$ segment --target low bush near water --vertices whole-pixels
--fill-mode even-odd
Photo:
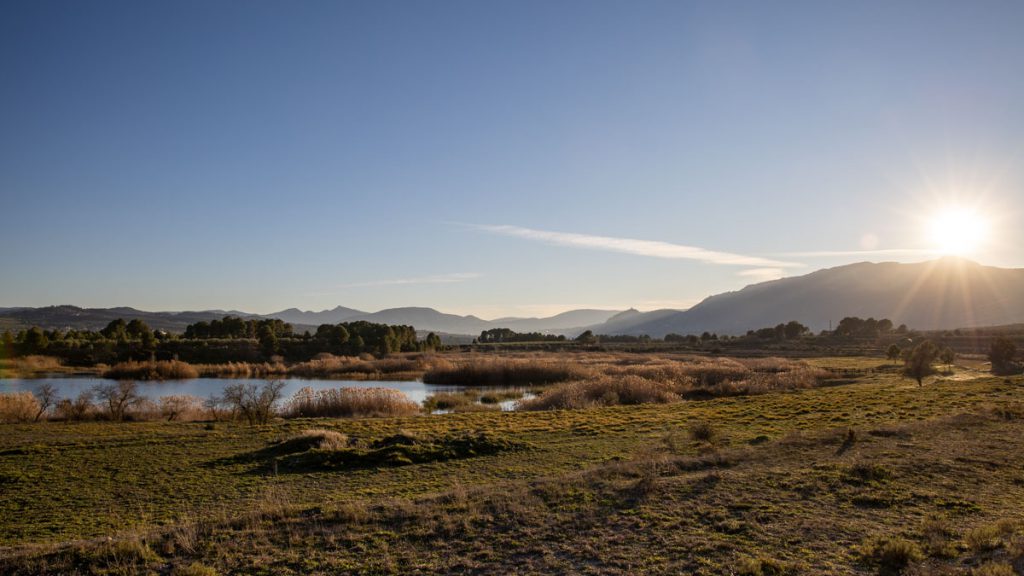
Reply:
[[[178,360],[168,361],[129,361],[116,364],[108,369],[103,374],[104,378],[119,380],[158,380],[191,379],[198,378],[200,374],[198,369],[192,365]]]

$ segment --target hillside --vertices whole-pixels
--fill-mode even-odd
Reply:
[[[117,318],[128,320],[136,318],[146,321],[152,328],[182,333],[187,325],[196,322],[217,319],[229,314],[249,318],[277,318],[292,324],[296,331],[311,330],[322,324],[334,324],[342,322],[363,321],[393,325],[410,325],[425,333],[431,331],[448,335],[455,341],[463,341],[456,336],[476,336],[482,331],[494,328],[509,328],[520,332],[579,333],[584,329],[579,327],[603,321],[616,315],[619,311],[586,309],[569,311],[547,318],[505,318],[489,321],[471,315],[463,316],[440,312],[432,308],[420,307],[393,308],[370,313],[340,306],[317,312],[291,308],[270,314],[260,315],[243,312],[217,310],[190,312],[150,312],[127,307],[107,308],[83,308],[67,305],[36,308],[14,308],[0,309],[0,329],[20,329],[37,326],[47,329],[101,329]]]
[[[245,317],[256,316],[245,312],[219,310],[174,312],[150,312],[127,307],[105,308],[84,308],[68,305],[59,305],[39,308],[18,308],[0,311],[0,326],[11,329],[18,329],[37,326],[47,329],[61,329],[98,330],[103,328],[111,321],[119,318],[128,320],[137,318],[144,321],[153,329],[175,332],[183,332],[186,326],[196,322],[217,319],[229,314]]]
[[[827,329],[846,316],[889,318],[895,323],[923,330],[1010,324],[1024,321],[1024,270],[991,267],[960,259],[944,258],[939,260],[910,264],[892,263],[859,263],[821,270],[802,276],[755,284],[738,291],[711,296],[687,311],[654,317],[621,328],[619,332],[605,331],[599,326],[591,328],[599,333],[644,334],[659,337],[672,332],[681,334],[709,332],[732,335],[790,320],[798,320],[816,331]]]

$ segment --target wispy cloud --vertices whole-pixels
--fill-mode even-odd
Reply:
[[[459,283],[479,278],[483,275],[473,272],[465,272],[463,273],[454,273],[404,278],[376,280],[370,281],[349,283],[336,286],[337,289],[343,289],[365,287],[373,287],[403,285],[444,284]]]
[[[777,254],[781,257],[808,258],[822,257],[864,256],[866,257],[877,256],[918,255],[933,255],[938,253],[934,250],[924,249],[900,248],[894,248],[892,249],[856,250],[816,251],[790,252]]]
[[[756,268],[744,270],[737,272],[737,275],[748,278],[757,282],[761,282],[779,279],[785,276],[785,271],[780,268],[769,267],[767,268]]]
[[[685,259],[720,265],[752,266],[777,268],[802,266],[801,264],[754,256],[709,250],[704,248],[683,245],[666,242],[540,230],[510,225],[473,225],[474,228],[496,234],[531,240],[558,246],[582,248],[668,259]]]

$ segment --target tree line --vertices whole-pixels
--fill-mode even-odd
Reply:
[[[157,359],[162,360],[179,359],[190,362],[215,363],[233,361],[246,362],[263,361],[279,356],[286,360],[305,361],[320,353],[343,355],[375,354],[384,355],[401,352],[432,351],[442,349],[441,337],[431,332],[421,340],[412,326],[401,325],[395,326],[362,321],[320,325],[315,332],[296,333],[291,325],[278,319],[245,319],[230,315],[220,319],[189,324],[182,335],[153,330],[142,320],[113,320],[101,330],[46,330],[34,327],[14,333],[7,331],[0,335],[0,357],[11,357],[41,354],[59,357],[74,365],[83,365],[131,360]]]

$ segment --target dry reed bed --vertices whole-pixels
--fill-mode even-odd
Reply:
[[[812,367],[803,362],[776,358],[744,360],[724,358],[691,357],[684,360],[650,359],[645,362],[618,362],[605,366],[598,377],[562,383],[552,387],[538,397],[521,403],[520,409],[529,410],[572,409],[621,404],[666,403],[686,398],[694,399],[716,397],[761,394],[778,391],[808,388],[818,385],[831,375],[828,371]]]
[[[499,359],[479,361],[475,360],[455,362],[448,366],[435,368],[426,372],[423,377],[424,383],[435,384],[470,386],[490,386],[499,387],[541,385],[577,380],[594,377],[596,373],[588,367],[561,361]]]
[[[290,365],[279,362],[230,362],[219,364],[191,364],[177,360],[165,361],[131,361],[119,363],[101,372],[104,377],[114,379],[151,380],[189,379],[201,377],[240,378],[265,378],[280,377],[319,378],[378,379],[384,377],[414,379],[425,371],[435,368],[442,368],[448,365],[447,361],[430,355],[411,355],[393,356],[384,358],[336,356],[328,354],[322,354],[311,360]]]
[[[54,357],[37,355],[31,355],[23,357],[0,359],[0,378],[6,378],[29,377],[43,374],[68,371],[68,369],[62,365],[60,360]]]
[[[200,372],[196,367],[188,363],[176,360],[168,361],[130,361],[118,363],[104,371],[102,374],[104,378],[119,380],[159,380],[190,379],[199,378]]]
[[[387,417],[410,416],[419,413],[421,409],[418,404],[410,400],[400,391],[384,388],[344,388],[316,390],[307,387],[298,391],[285,405],[282,414],[285,418],[326,417]]]

